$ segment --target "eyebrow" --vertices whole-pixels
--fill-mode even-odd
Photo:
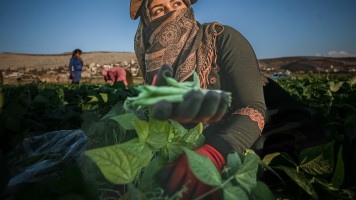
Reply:
[[[164,5],[162,4],[158,4],[156,5],[149,9],[151,9],[151,10],[157,7],[160,7]],[[175,1],[177,0],[170,0],[170,3]]]

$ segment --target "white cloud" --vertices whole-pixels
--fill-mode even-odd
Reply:
[[[323,56],[319,53],[316,53],[315,56],[319,57]]]
[[[352,55],[345,51],[329,51],[328,54],[329,57],[352,57],[356,56],[356,55]]]

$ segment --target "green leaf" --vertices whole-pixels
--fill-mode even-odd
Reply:
[[[252,195],[254,200],[274,200],[275,198],[273,194],[266,184],[258,180],[257,185],[252,191],[251,194]]]
[[[143,199],[143,195],[144,197],[143,193],[132,184],[128,184],[128,194],[127,192],[128,198],[124,198],[126,199],[129,200],[139,200]]]
[[[86,103],[95,103],[99,101],[97,97],[93,96],[87,96],[92,99],[88,102]]]
[[[202,133],[203,129],[203,127],[202,123],[199,123],[198,125],[193,128],[189,130],[187,134],[185,134],[184,138],[183,138],[186,143],[193,143],[197,141],[199,137]]]
[[[188,157],[189,164],[190,168],[196,177],[200,180],[206,184],[210,185],[215,186],[221,185],[222,181],[219,171],[217,169],[210,159],[206,156],[199,154],[198,154],[193,151],[186,148],[184,150]]]
[[[119,102],[115,104],[110,110],[102,119],[105,119],[118,116],[119,115],[121,115],[125,113],[124,111],[123,104],[122,102]]]
[[[223,190],[224,200],[247,200],[249,199],[245,191],[241,188],[237,186],[230,186],[232,187],[224,188]]]
[[[168,142],[164,148],[160,151],[161,155],[168,159],[170,162],[174,160],[179,156],[183,154],[184,152],[183,148],[195,149],[199,147],[203,144],[205,139],[203,135],[198,131],[196,131],[201,129],[200,124],[198,125],[194,128],[192,128],[196,130],[188,130],[186,129],[181,125],[177,122],[173,121],[170,121],[170,130],[168,134]]]
[[[99,94],[104,102],[107,103],[108,101],[108,94],[106,93],[99,93]]]
[[[334,166],[334,142],[329,142],[329,143],[309,148],[301,150],[300,157],[301,163],[299,167],[305,171],[306,172],[312,175],[325,175],[330,174],[333,172]]]
[[[330,91],[334,92],[338,92],[342,86],[343,86],[344,82],[340,82],[336,83],[332,81],[333,82],[329,82],[330,90]]]
[[[91,150],[85,152],[86,155],[94,161],[101,171],[106,179],[115,184],[125,184],[132,183],[139,172],[142,168],[148,165],[153,155],[151,151],[147,145],[141,143],[136,139],[127,142],[122,144]]]
[[[238,154],[239,153],[232,153],[234,154],[229,154],[227,158],[227,163],[225,168],[227,168],[227,176],[230,177],[234,175],[235,175],[239,168],[241,168],[242,164],[241,160]]]
[[[49,102],[49,99],[42,95],[43,94],[40,94],[36,95],[36,96],[33,101],[34,104],[45,104]]]
[[[236,181],[238,182],[240,186],[250,193],[253,188],[256,187],[257,183],[257,181],[258,161],[259,159],[257,155],[253,153],[247,153],[245,157],[244,161],[240,169],[238,170],[236,175],[235,176]]]
[[[138,133],[139,140],[140,142],[145,143],[147,138],[148,138],[149,130],[149,125],[147,121],[141,120],[135,120],[135,128],[137,135]]]
[[[286,153],[284,152],[278,152],[276,153],[270,154],[265,156],[263,160],[264,163],[268,163],[269,166],[276,166],[281,165],[286,166],[297,167],[297,165],[293,158]]]
[[[179,122],[172,120],[170,120],[170,124],[171,124],[174,130],[173,130],[175,133],[175,135],[179,135],[183,137],[188,131],[188,130],[183,127]]]
[[[355,85],[356,85],[356,77],[355,77],[351,79],[350,78],[349,83],[351,87]]]
[[[293,168],[283,166],[279,166],[275,168],[277,168],[282,170],[295,182],[308,194],[314,199],[318,199],[318,196],[315,191],[311,183],[310,183],[302,172],[299,173]]]
[[[339,187],[343,184],[344,180],[345,173],[344,168],[343,154],[343,150],[342,146],[341,146],[338,152],[337,158],[337,162],[332,179],[331,180],[332,185],[337,188],[341,188]]]
[[[267,165],[269,165],[272,161],[273,159],[279,156],[280,156],[281,153],[280,152],[276,152],[276,153],[269,154],[265,156],[262,160],[262,162],[266,164]]]
[[[167,162],[162,156],[157,156],[157,157],[153,159],[150,163],[143,171],[142,177],[139,180],[138,185],[139,189],[143,191],[144,192],[151,192],[160,187],[160,183],[157,179],[157,173],[166,166]]]
[[[168,121],[150,120],[149,123],[149,134],[146,142],[149,144],[152,149],[157,150],[163,148],[168,143],[169,137],[169,133],[172,132],[171,126]]]
[[[109,118],[119,123],[124,129],[129,130],[134,130],[136,125],[135,123],[137,119],[138,120],[139,120],[137,116],[133,114],[126,114],[122,115],[119,115]]]

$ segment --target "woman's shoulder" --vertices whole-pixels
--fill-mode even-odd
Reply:
[[[236,43],[245,44],[249,44],[249,42],[247,40],[239,31],[232,27],[227,25],[223,25],[219,26],[216,26],[215,28],[217,33],[221,33],[217,36],[217,40],[224,41],[233,41],[236,45]]]

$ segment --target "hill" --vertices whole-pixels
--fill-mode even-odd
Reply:
[[[265,59],[259,60],[259,64],[260,68],[263,72],[281,72],[283,73],[288,71],[294,73],[322,72],[346,72],[344,73],[352,72],[356,72],[356,57],[337,58],[323,57],[282,57],[284,58]]]

